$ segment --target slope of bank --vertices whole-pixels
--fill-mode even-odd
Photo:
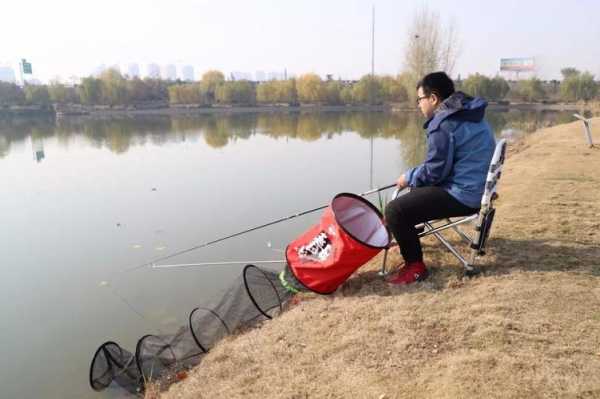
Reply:
[[[389,287],[377,277],[380,257],[364,267],[331,297],[305,295],[279,317],[243,334],[226,338],[213,349],[183,382],[173,385],[161,398],[429,398],[487,397],[496,398],[546,397],[589,398],[600,397],[600,230],[600,149],[587,149],[580,123],[572,123],[538,131],[512,147],[502,177],[495,224],[487,256],[481,259],[483,275],[471,280],[462,278],[458,264],[435,240],[425,240],[426,261],[433,269],[429,281],[409,287]],[[399,261],[394,251],[391,263]]]

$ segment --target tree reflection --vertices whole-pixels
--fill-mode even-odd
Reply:
[[[421,117],[414,112],[299,112],[211,114],[186,116],[151,115],[141,117],[79,118],[27,117],[0,118],[0,159],[10,154],[11,144],[28,138],[43,139],[55,136],[61,145],[68,146],[71,139],[81,136],[87,139],[90,144],[98,148],[106,148],[117,154],[125,153],[134,146],[143,146],[150,143],[159,146],[172,142],[180,142],[192,137],[203,137],[206,144],[213,148],[222,148],[237,140],[245,140],[257,134],[275,138],[296,138],[310,143],[324,137],[330,138],[348,132],[354,132],[364,139],[380,138],[401,140],[404,159],[412,164],[420,161],[425,150],[425,140]],[[486,117],[496,135],[500,136],[505,129],[512,129],[528,133],[546,127],[572,120],[571,112],[546,111],[548,112],[511,110],[507,111],[488,111]]]

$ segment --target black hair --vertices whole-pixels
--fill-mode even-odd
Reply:
[[[425,76],[419,81],[417,85],[417,89],[422,88],[424,94],[428,96],[434,94],[439,97],[441,101],[442,101],[449,97],[455,92],[454,84],[451,78],[444,72],[433,72]]]

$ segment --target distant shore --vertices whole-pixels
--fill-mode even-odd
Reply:
[[[192,106],[170,106],[164,103],[127,106],[82,106],[77,104],[73,105],[52,106],[17,106],[0,108],[0,116],[29,116],[52,115],[59,117],[81,116],[90,117],[161,115],[171,116],[178,115],[184,116],[214,114],[272,113],[338,112],[358,111],[381,112],[398,112],[417,111],[407,104],[355,105],[314,105],[310,104],[294,106],[282,105],[226,106],[221,105],[208,107]],[[584,104],[568,103],[549,104],[545,103],[497,103],[491,102],[488,109],[500,111],[504,110],[539,111],[569,111],[600,110],[599,104],[593,103]]]

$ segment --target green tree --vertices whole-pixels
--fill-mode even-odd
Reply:
[[[265,104],[273,104],[279,101],[278,90],[278,81],[273,80],[259,83],[256,88],[256,96],[257,102]]]
[[[0,105],[19,105],[25,103],[25,95],[20,87],[13,83],[9,83],[0,81]]]
[[[285,103],[292,105],[298,105],[298,94],[297,87],[295,78],[286,80],[277,81],[277,94],[278,102]]]
[[[125,78],[120,73],[120,72],[114,69],[108,69],[101,74],[99,78],[102,82],[101,91],[102,102],[105,104],[114,105],[123,104],[127,103],[128,98],[127,93],[127,84]]]
[[[208,100],[211,104],[215,101],[216,97],[216,93],[217,87],[224,83],[225,79],[223,73],[219,71],[215,70],[209,70],[202,75],[201,83],[202,89],[206,92]]]
[[[497,76],[491,79],[486,76],[477,73],[470,76],[461,83],[461,89],[470,95],[482,97],[491,100],[495,101],[503,99],[510,89],[510,88],[506,80],[499,76]]]
[[[127,94],[127,103],[139,103],[147,101],[151,101],[150,100],[152,96],[151,91],[152,91],[150,86],[146,80],[143,80],[137,77],[125,80],[125,86]]]
[[[503,77],[499,76],[495,76],[491,81],[491,88],[492,90],[490,94],[490,99],[495,100],[499,100],[504,99],[510,90],[510,87],[507,81]]]
[[[99,104],[102,97],[102,92],[101,88],[102,84],[100,80],[93,77],[89,77],[82,79],[81,84],[79,87],[79,92],[81,103],[90,105]]]
[[[405,71],[397,76],[396,78],[401,85],[405,88],[408,98],[409,103],[415,104],[417,96],[417,92],[416,87],[418,79],[414,73],[408,72]]]
[[[180,84],[178,85],[172,85],[168,87],[169,99],[170,104],[187,104],[206,105],[207,101],[203,91],[199,84]]]
[[[168,101],[168,85],[166,81],[158,79],[145,78],[143,81],[145,89],[144,101]]]
[[[594,80],[594,76],[588,72],[581,73],[577,72],[578,73],[567,74],[563,80],[560,85],[560,92],[561,98],[565,101],[580,101],[578,100],[588,101],[594,98],[598,92],[598,85]]]
[[[342,105],[341,96],[341,92],[343,88],[343,84],[340,81],[330,80],[326,82],[325,81],[322,88],[323,92],[322,99],[326,104],[331,105]]]
[[[323,86],[321,78],[317,75],[313,73],[309,73],[298,77],[296,84],[299,101],[303,103],[320,103],[323,99]]]
[[[571,67],[567,67],[560,70],[563,77],[563,80],[571,77],[575,77],[580,75],[580,71],[578,69]]]
[[[386,102],[404,102],[408,101],[408,94],[406,88],[400,80],[395,78],[391,76],[384,76],[379,79],[382,86],[383,93],[383,97]]]
[[[541,99],[545,97],[545,92],[542,85],[542,81],[536,77],[532,77],[532,78],[524,80],[519,81],[517,85],[517,96],[526,101],[531,102]]]
[[[44,85],[33,85],[27,84],[24,88],[26,103],[34,105],[50,105],[50,98],[47,87]]]
[[[472,96],[477,96],[486,97],[490,79],[483,75],[477,73],[467,77],[467,78],[462,81],[460,89],[466,93]]]
[[[340,99],[343,104],[353,104],[354,102],[353,94],[353,90],[351,85],[345,85],[341,91],[340,94]]]
[[[60,103],[64,104],[71,103],[78,103],[80,100],[76,88],[64,85],[57,82],[52,82],[47,88],[49,95],[51,103]]]
[[[251,82],[244,80],[238,81],[228,81],[221,84],[216,88],[216,99],[219,103],[226,104],[249,105],[254,105],[256,101],[256,93],[254,85]]]
[[[373,105],[382,103],[384,98],[383,85],[378,77],[369,75],[365,75],[353,86],[353,97],[355,102]]]

